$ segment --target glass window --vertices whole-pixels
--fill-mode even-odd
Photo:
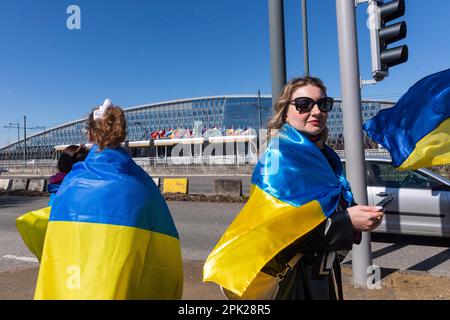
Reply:
[[[368,184],[371,186],[376,186],[398,188],[403,188],[426,189],[430,188],[432,183],[431,176],[430,178],[426,176],[419,172],[407,170],[403,171],[396,170],[391,164],[382,163],[370,162],[367,169],[368,171]]]

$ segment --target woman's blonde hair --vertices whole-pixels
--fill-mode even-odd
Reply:
[[[284,86],[274,106],[274,115],[268,123],[268,135],[269,139],[273,134],[275,130],[279,130],[283,125],[286,121],[286,115],[293,92],[299,88],[307,85],[311,85],[317,87],[322,90],[326,96],[326,88],[323,83],[319,78],[306,76],[293,79]],[[327,136],[328,129],[326,127],[321,134]],[[326,136],[325,139],[320,140],[326,140]]]
[[[126,137],[127,124],[123,110],[119,107],[115,106],[110,106],[105,111],[102,117],[94,121],[94,111],[99,108],[94,109],[89,115],[87,123],[87,130],[89,131],[92,142],[98,145],[100,150],[107,148],[114,148],[120,146],[121,143],[125,141]]]

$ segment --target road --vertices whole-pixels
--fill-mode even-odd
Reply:
[[[195,281],[201,282],[201,265],[223,232],[241,209],[244,204],[221,203],[172,202],[167,202],[171,211],[180,235],[185,272],[196,269]],[[372,240],[373,263],[381,267],[384,275],[400,270],[418,271],[436,275],[450,276],[450,239],[410,236],[400,236],[380,234],[372,234]],[[0,196],[0,258],[0,273],[20,271],[29,268],[37,268],[38,264],[23,243],[15,227],[15,218],[25,212],[46,206],[48,200],[46,197]],[[350,252],[343,264],[351,264],[351,252]],[[34,279],[33,275],[28,277]]]

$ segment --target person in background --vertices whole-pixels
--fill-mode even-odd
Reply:
[[[81,145],[70,145],[63,150],[61,154],[57,164],[58,172],[54,175],[49,178],[48,183],[47,190],[50,195],[50,199],[48,205],[51,206],[53,202],[53,199],[66,175],[71,171],[74,164],[80,161],[84,161],[89,151],[85,146]]]

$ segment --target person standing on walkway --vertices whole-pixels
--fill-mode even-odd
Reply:
[[[340,267],[340,262],[354,243],[359,243],[362,231],[371,231],[381,223],[383,216],[382,207],[355,205],[348,181],[345,177],[339,156],[326,144],[327,134],[326,122],[333,105],[333,99],[327,96],[325,87],[320,79],[311,77],[293,79],[283,89],[274,106],[274,115],[269,124],[269,141],[268,146],[255,168],[252,177],[252,190],[248,202],[224,234],[209,256],[204,267],[204,280],[218,283],[229,297],[251,298],[257,296],[259,288],[253,281],[278,277],[281,281],[276,295],[270,297],[277,299],[317,299],[334,300],[343,298]]]
[[[125,140],[127,127],[124,114],[121,108],[114,106],[108,98],[101,107],[92,110],[87,122],[87,130],[90,142],[94,144],[85,161],[76,163],[61,185],[53,203],[49,220],[35,294],[35,299],[181,299],[183,286],[183,276],[180,243],[177,231],[167,205],[159,190],[149,175],[135,163],[120,145]]]

